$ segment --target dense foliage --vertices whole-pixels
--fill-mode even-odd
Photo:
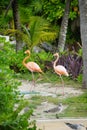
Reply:
[[[15,75],[14,71],[10,69],[11,59],[11,54],[10,56],[12,49],[14,54],[14,49],[10,48],[10,47],[9,43],[5,42],[4,41],[5,46],[4,44],[3,49],[0,49],[0,129],[3,130],[20,130],[18,129],[23,130],[35,130],[36,128],[35,122],[33,121],[27,121],[30,119],[30,115],[31,117],[33,111],[31,109],[28,111],[24,113],[21,113],[21,112],[25,107],[29,105],[29,102],[26,100],[24,100],[23,95],[22,96],[18,90],[18,86],[21,85],[21,82],[20,82],[14,77]]]
[[[56,37],[58,40],[58,35],[62,19],[64,13],[65,5],[65,1],[57,0],[59,1],[53,0],[50,1],[46,0],[40,0],[42,1],[38,0],[28,1],[24,0],[24,1],[19,0],[18,2],[19,8],[20,17],[21,25],[30,24],[30,20],[29,22],[30,17],[34,16],[38,16],[42,18],[44,18],[51,23],[52,26],[50,26],[50,33],[52,30],[52,32],[54,31],[53,27],[54,25],[57,31],[57,37]],[[2,11],[0,18],[0,29],[1,27],[0,32],[3,34],[7,32],[5,31],[9,28],[10,29],[14,29],[14,25],[13,18],[12,10],[10,7],[8,12],[6,16],[7,17],[4,17],[6,12],[6,8],[9,3],[7,1],[1,0],[0,3],[1,6],[0,7]],[[78,2],[77,0],[73,0],[71,3],[69,19],[69,26],[70,24],[69,28],[71,28],[72,24],[79,16]],[[69,43],[76,39],[77,40],[76,38],[71,37],[72,30],[69,29],[67,35],[68,35],[67,44],[71,44]],[[19,38],[21,38],[23,42],[25,42],[27,41],[29,44],[28,40],[29,38],[24,35],[23,35]],[[50,43],[52,43],[56,45],[57,43],[58,45],[56,38],[54,42],[51,41]],[[48,40],[52,36],[48,36],[43,40]],[[73,34],[75,37],[76,33],[74,30]],[[75,27],[73,28],[78,28],[76,24],[75,23]],[[47,30],[45,34],[46,35],[47,35],[48,29]],[[34,44],[35,40],[31,42],[33,43],[31,44]],[[39,19],[38,18],[39,22],[39,24],[41,20]],[[76,35],[78,35],[77,37],[79,38],[79,34]],[[40,27],[39,25],[37,29]],[[50,39],[52,40],[55,38]],[[74,22],[77,23],[77,22],[78,21]],[[39,38],[38,38],[38,39],[42,40]],[[26,5],[26,9],[25,7]],[[25,38],[26,40],[24,40]],[[11,8],[11,5],[10,6]],[[44,21],[43,22],[44,24]],[[45,29],[46,31],[46,28]],[[9,33],[8,34],[9,36]],[[47,38],[48,37],[48,39]]]

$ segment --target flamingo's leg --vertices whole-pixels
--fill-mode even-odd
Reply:
[[[33,72],[30,73],[32,73],[32,77],[33,81],[32,79],[33,85],[34,86],[30,88],[30,91],[32,91],[35,86],[35,81]]]
[[[63,79],[61,75],[59,75],[62,82],[63,88],[63,97],[64,95],[64,83]],[[55,92],[56,94],[57,91],[57,86]]]
[[[64,81],[61,75],[60,76],[62,82],[63,88],[63,97],[64,95]]]

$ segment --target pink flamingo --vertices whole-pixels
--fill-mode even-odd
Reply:
[[[31,51],[27,50],[26,49],[25,54],[28,54],[28,56],[24,58],[23,63],[23,64],[32,74],[33,81],[34,81],[34,77],[33,72],[37,72],[42,73],[43,72],[37,63],[31,61],[31,62],[26,63],[26,60],[30,58],[30,52]],[[35,87],[35,84],[34,85]]]
[[[57,53],[55,53],[54,56],[57,57],[55,61],[54,62],[53,66],[55,73],[56,73],[60,76],[63,86],[63,96],[64,94],[64,82],[62,76],[62,75],[69,76],[69,75],[65,67],[61,65],[56,65],[56,64],[59,59],[59,54]]]

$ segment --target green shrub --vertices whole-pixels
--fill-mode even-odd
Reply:
[[[18,90],[18,87],[21,83],[16,79],[14,79],[14,71],[9,68],[9,64],[11,63],[11,56],[16,53],[15,52],[14,49],[10,48],[10,45],[8,44],[4,46],[2,50],[0,50],[0,130],[36,130],[36,125],[35,121],[29,121],[31,114],[32,116],[33,111],[32,109],[28,109],[30,110],[21,114],[21,111],[30,104],[29,103],[29,102],[25,100],[24,101],[23,94],[22,96]]]
[[[32,123],[32,130],[35,128],[35,122],[29,122],[28,124],[28,119],[30,119],[30,115],[31,117],[33,111],[31,110],[30,110],[27,112],[22,114],[18,114],[30,103],[26,101],[23,98],[23,96],[21,96],[17,88],[19,84],[21,83],[14,79],[13,78],[13,71],[11,71],[8,67],[8,69],[3,67],[0,73],[0,129],[2,130],[6,129],[5,130],[11,129],[9,130],[28,130]],[[16,105],[17,107],[14,106]]]

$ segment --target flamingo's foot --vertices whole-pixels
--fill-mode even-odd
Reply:
[[[36,83],[34,79],[32,82],[32,84],[30,90],[32,93],[35,88]]]

